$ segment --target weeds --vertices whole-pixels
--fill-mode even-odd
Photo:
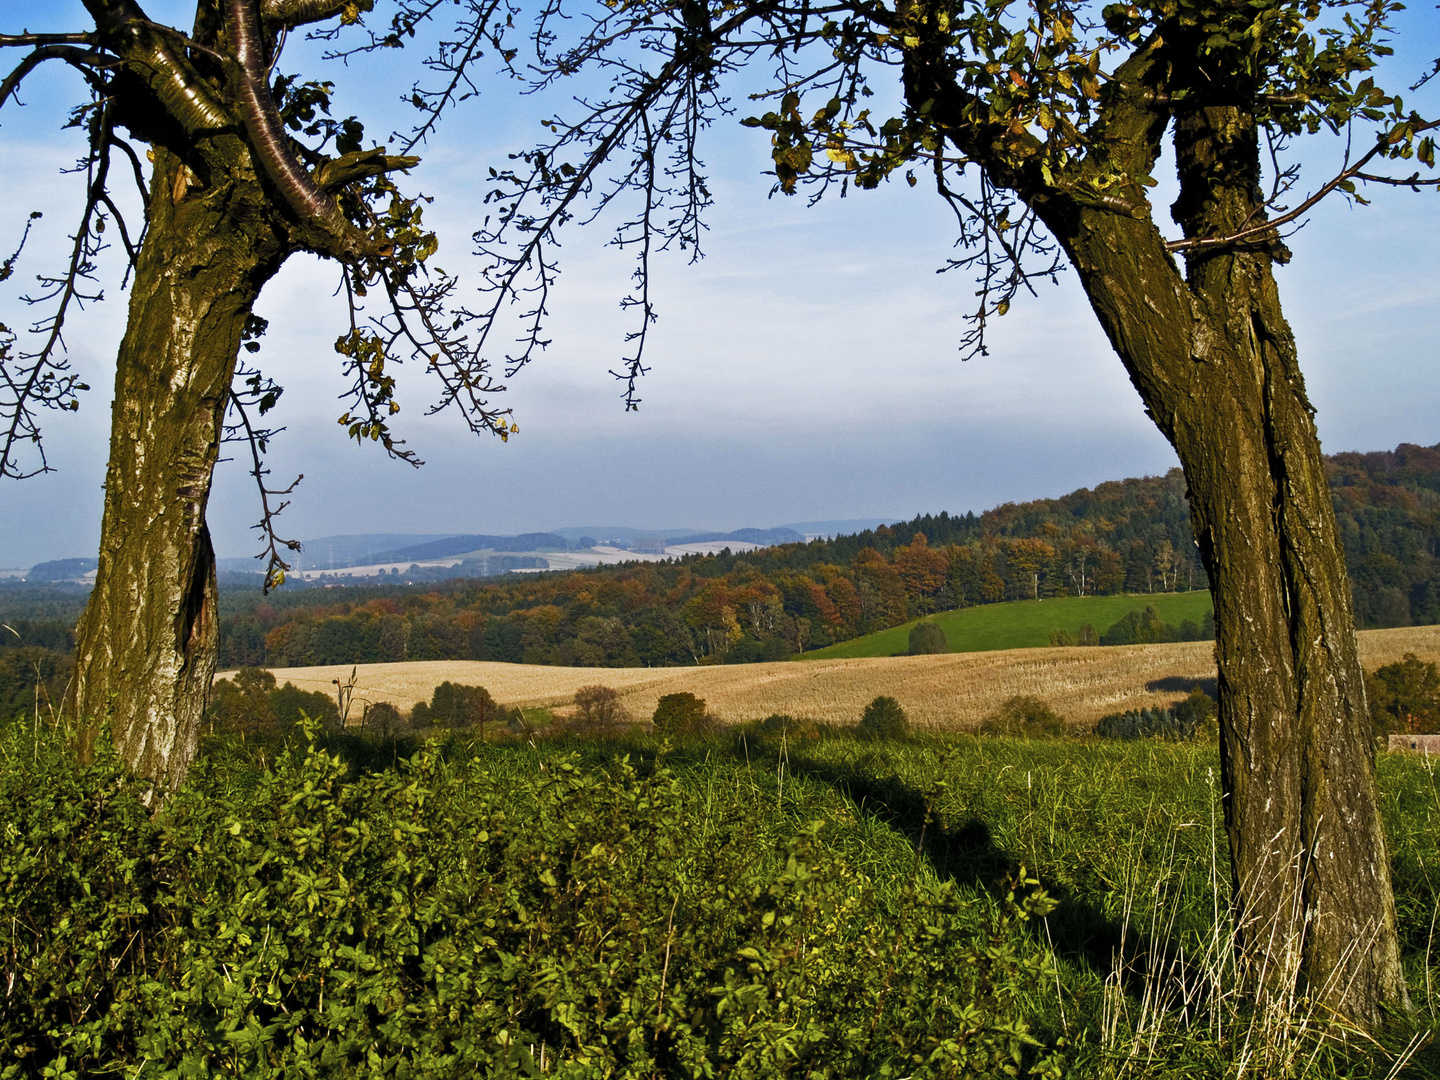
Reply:
[[[254,1075],[416,1072],[435,1075],[954,1077],[1018,1074],[1107,1078],[1398,1077],[1434,1074],[1436,855],[1440,786],[1432,760],[1386,755],[1379,766],[1406,968],[1418,1014],[1371,1041],[1294,998],[1257,1008],[1238,996],[1214,747],[1192,743],[913,737],[903,742],[865,741],[784,718],[667,747],[634,731],[600,741],[483,742],[454,732],[429,745],[339,733],[320,741],[211,740],[189,786],[152,818],[109,756],[77,769],[59,739],[15,724],[0,735],[0,981],[0,1076],[118,1072],[194,1070]]]

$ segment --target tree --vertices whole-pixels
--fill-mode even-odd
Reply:
[[[601,732],[611,731],[630,721],[631,717],[618,692],[613,688],[601,685],[579,687],[574,695],[577,723],[584,728]]]
[[[1419,734],[1440,731],[1440,670],[1435,663],[1422,662],[1414,653],[1405,653],[1402,660],[1378,668],[1366,681],[1375,737],[1393,734]]]
[[[892,7],[856,0],[820,4],[763,0],[745,6],[632,0],[578,25],[576,40],[546,42],[536,80],[549,84],[601,63],[610,83],[498,182],[497,193],[534,206],[516,254],[497,231],[479,237],[502,266],[526,260],[543,288],[554,266],[536,254],[589,191],[602,207],[633,191],[637,203],[618,230],[638,259],[636,354],[628,359],[632,387],[651,319],[647,260],[657,245],[697,245],[708,194],[694,138],[725,106],[725,77],[754,61],[773,65],[772,109],[742,122],[769,132],[778,190],[871,188],[896,175],[915,185],[924,170],[952,209],[980,288],[967,350],[984,353],[986,328],[1037,278],[1071,266],[1145,405],[1183,463],[1195,536],[1216,602],[1224,811],[1230,845],[1237,954],[1244,987],[1259,1001],[1286,1001],[1297,988],[1336,1013],[1367,1026],[1406,1001],[1351,600],[1310,404],[1272,271],[1290,258],[1283,232],[1326,196],[1356,197],[1359,184],[1435,185],[1433,121],[1407,110],[1369,76],[1384,46],[1393,0],[1146,0],[1106,6],[1100,16],[1051,0],[1006,4],[921,0]],[[1294,135],[1323,131],[1344,136],[1341,164],[1305,197],[1285,153]],[[1177,236],[1166,236],[1146,195],[1168,140],[1178,172]],[[898,77],[902,107],[890,118],[872,115],[870,79]],[[620,163],[604,184],[597,180],[603,160]]]
[[[701,732],[706,726],[706,702],[690,692],[678,692],[660,696],[652,719],[656,733],[666,736],[685,735]]]
[[[273,433],[261,425],[282,389],[239,356],[242,343],[253,352],[266,325],[252,313],[258,293],[294,252],[311,252],[333,261],[351,312],[335,347],[353,384],[341,422],[355,440],[376,442],[392,457],[419,464],[388,426],[397,406],[387,364],[422,355],[444,385],[439,405],[459,407],[473,430],[507,436],[513,428],[506,413],[486,404],[493,382],[463,312],[446,311],[455,280],[425,267],[437,241],[422,225],[422,201],[402,195],[390,176],[419,162],[410,154],[456,97],[463,80],[413,91],[421,120],[397,153],[366,144],[359,120],[331,118],[329,86],[273,72],[286,32],[324,22],[329,39],[372,7],[370,0],[199,0],[189,32],[151,21],[136,0],[84,0],[89,23],[68,34],[0,34],[0,47],[24,51],[0,86],[0,108],[15,101],[27,76],[44,63],[68,64],[85,83],[68,123],[84,132],[86,191],[64,267],[41,275],[37,302],[47,305],[29,347],[0,326],[0,475],[17,478],[49,470],[37,417],[42,408],[76,409],[85,386],[65,356],[63,331],[74,308],[100,297],[94,274],[110,237],[124,253],[130,290],[128,325],[118,354],[99,566],[94,591],[77,632],[77,665],[66,708],[88,724],[88,739],[107,717],[123,760],[164,789],[181,783],[193,754],[217,653],[216,577],[205,513],[213,469],[227,434],[247,443],[261,503],[268,586],[284,580],[284,551],[298,546],[275,535],[274,520],[292,486],[272,487],[261,457]],[[466,13],[434,63],[442,81],[456,73],[451,57],[473,58],[488,46],[500,52],[504,17],[491,27],[493,8]],[[434,6],[401,0],[388,31],[367,34],[357,49],[398,47]],[[114,188],[133,179],[143,205],[143,224],[125,220]],[[378,315],[362,307],[371,290],[384,299]],[[20,250],[0,265],[0,281],[12,275]]]
[[[484,726],[487,721],[498,719],[503,711],[485,687],[451,683],[447,680],[435,688],[427,711],[423,714],[428,723],[451,728],[478,727],[480,738],[484,737]]]
[[[906,737],[910,730],[910,723],[907,715],[896,699],[882,694],[873,699],[864,709],[857,728],[857,733],[862,739],[881,740],[900,739]]]
[[[950,652],[950,646],[943,630],[938,624],[928,621],[923,621],[916,624],[910,632],[908,642],[908,651],[910,655],[934,654]]]

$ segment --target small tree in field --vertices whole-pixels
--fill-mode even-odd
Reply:
[[[860,738],[878,740],[900,739],[906,737],[910,731],[910,723],[907,715],[897,700],[889,696],[881,695],[873,699],[866,707],[862,714],[857,731]]]
[[[611,687],[600,685],[580,687],[575,693],[576,723],[582,727],[600,731],[612,730],[631,720],[631,715],[622,702],[619,693]]]
[[[982,723],[980,730],[982,734],[999,735],[1027,738],[1064,736],[1066,728],[1064,719],[1040,698],[1032,695],[1017,695],[1008,699]]]
[[[398,708],[391,703],[382,701],[370,704],[364,711],[362,725],[365,729],[374,731],[383,739],[388,739],[400,730],[403,724],[403,719]]]
[[[707,725],[706,702],[689,692],[679,692],[662,696],[658,702],[652,719],[656,733],[667,736],[693,734],[703,730]]]
[[[923,621],[916,624],[909,633],[908,649],[909,655],[921,655],[947,653],[951,651],[949,643],[943,630],[938,624],[928,621]]]
[[[1414,653],[1406,653],[1400,661],[1381,667],[1366,679],[1367,692],[1376,737],[1392,734],[1422,734],[1440,732],[1440,670],[1435,663],[1423,663]]]
[[[456,684],[446,681],[435,688],[428,712],[428,721],[438,726],[457,728],[476,726],[483,739],[485,722],[499,718],[502,711],[485,687]]]

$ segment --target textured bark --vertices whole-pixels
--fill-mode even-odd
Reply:
[[[224,138],[206,148],[203,181],[171,154],[157,147],[146,236],[133,283],[127,329],[119,350],[99,563],[95,588],[77,631],[77,673],[68,700],[69,711],[85,725],[87,754],[100,724],[109,721],[116,747],[130,768],[168,790],[182,782],[191,759],[217,658],[216,576],[205,511],[241,335],[261,286],[278,269],[286,249],[268,223],[262,194],[243,144]]]
[[[1017,192],[1039,215],[1066,252],[1107,335],[1156,424],[1174,446],[1186,475],[1194,532],[1211,579],[1216,613],[1224,812],[1231,853],[1236,950],[1244,992],[1264,1005],[1283,1008],[1300,994],[1368,1028],[1408,1002],[1400,964],[1393,894],[1374,780],[1374,753],[1356,644],[1350,589],[1313,416],[1271,268],[1282,251],[1271,238],[1190,255],[1183,274],[1154,222],[1145,187],[1172,123],[1181,194],[1171,212],[1187,238],[1221,238],[1263,221],[1254,73],[1199,68],[1205,50],[1189,29],[1166,30],[1143,42],[1116,73],[1085,155],[1057,176],[1040,169],[1039,143],[1018,151],[1012,133],[954,83],[942,45],[921,47],[906,63],[906,94],[912,107],[930,114],[967,156],[982,163],[993,184]]]
[[[1347,576],[1315,427],[1290,331],[1282,313],[1268,250],[1224,250],[1194,258],[1182,277],[1153,222],[1059,198],[1037,200],[1037,208],[1065,247],[1098,316],[1155,422],[1175,447],[1187,479],[1195,535],[1211,579],[1216,612],[1224,811],[1231,852],[1237,954],[1247,990],[1262,1002],[1282,1007],[1298,992],[1366,1026],[1379,1022],[1384,1008],[1405,1006],[1389,868],[1374,781],[1374,760]],[[1219,108],[1198,111],[1178,124],[1177,145],[1183,184],[1175,215],[1188,228],[1222,235],[1253,208],[1255,129],[1241,113]]]

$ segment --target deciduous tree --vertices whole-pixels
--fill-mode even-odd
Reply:
[[[519,254],[507,253],[497,232],[481,239],[500,262],[525,259],[546,284],[553,265],[535,255],[589,191],[606,204],[636,193],[619,235],[639,258],[634,378],[652,310],[646,285],[650,253],[661,244],[696,245],[709,196],[695,134],[724,109],[726,76],[754,62],[772,66],[771,107],[743,121],[769,133],[778,190],[872,188],[895,176],[917,185],[923,173],[952,208],[980,296],[966,348],[983,354],[986,330],[1035,279],[1070,265],[1153,420],[1178,452],[1189,489],[1192,525],[1216,600],[1224,809],[1231,850],[1236,941],[1244,985],[1260,1000],[1287,1001],[1295,990],[1364,1025],[1406,1001],[1348,584],[1313,420],[1293,337],[1282,312],[1273,268],[1289,260],[1284,233],[1324,197],[1357,197],[1360,184],[1434,185],[1433,121],[1407,109],[1373,79],[1395,0],[1139,0],[1093,9],[1052,1],[907,0],[893,7],[861,0],[760,0],[746,4],[628,0],[576,25],[575,39],[547,41],[539,81],[556,82],[596,62],[611,81],[499,182],[499,193],[534,203]],[[1292,137],[1325,131],[1339,135],[1336,168],[1306,190],[1285,152]],[[1148,196],[1168,143],[1180,188],[1168,234]],[[872,109],[874,78],[903,102],[889,117]],[[601,183],[603,160],[618,165]]]
[[[37,417],[43,408],[74,409],[85,386],[65,355],[63,332],[74,309],[100,295],[94,274],[107,243],[123,250],[130,295],[128,325],[118,353],[99,565],[93,594],[77,633],[77,665],[67,707],[94,729],[107,718],[126,763],[164,788],[180,783],[191,759],[216,660],[216,576],[205,512],[214,467],[227,432],[246,442],[260,492],[269,584],[283,580],[287,544],[273,533],[273,520],[291,486],[269,482],[261,456],[272,433],[261,426],[281,387],[237,356],[265,330],[252,312],[257,296],[293,253],[310,252],[332,261],[351,312],[337,312],[337,351],[352,387],[341,421],[351,437],[418,464],[388,426],[397,407],[390,365],[409,356],[421,356],[443,383],[438,407],[458,407],[474,431],[509,435],[509,417],[486,401],[495,384],[461,312],[447,308],[456,282],[426,266],[437,240],[422,224],[422,201],[405,196],[390,178],[419,162],[410,154],[466,85],[458,64],[498,51],[507,13],[499,3],[468,10],[434,62],[439,87],[414,90],[421,120],[396,151],[367,141],[360,121],[330,117],[331,86],[276,71],[286,34],[313,25],[329,37],[370,9],[372,0],[198,0],[189,28],[159,24],[134,0],[83,0],[88,20],[67,33],[0,33],[0,47],[19,57],[0,84],[0,108],[15,106],[26,78],[41,65],[68,65],[81,81],[68,124],[84,132],[84,191],[65,265],[41,275],[36,301],[46,305],[30,345],[0,329],[0,474],[19,478],[49,469]],[[438,5],[401,1],[388,28],[351,42],[359,49],[399,46]],[[133,182],[142,206],[140,220],[126,220],[117,186]],[[377,311],[363,311],[366,293],[382,298]],[[19,252],[0,271],[10,277]]]

